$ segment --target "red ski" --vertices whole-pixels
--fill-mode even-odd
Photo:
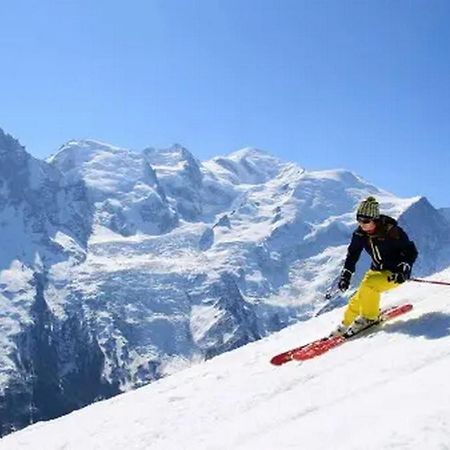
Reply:
[[[410,311],[414,307],[410,304],[403,304],[405,305],[393,306],[382,310],[380,316],[380,320],[363,329],[357,333],[350,336],[345,336],[326,337],[303,345],[277,355],[272,358],[270,362],[275,365],[281,365],[292,360],[300,360],[302,361],[311,359],[324,353],[331,349],[336,347],[368,330],[373,328],[385,322]]]

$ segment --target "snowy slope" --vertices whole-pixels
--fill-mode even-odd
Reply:
[[[355,174],[345,170],[308,171],[294,163],[282,161],[258,149],[247,148],[202,162],[179,144],[165,149],[148,148],[139,152],[92,140],[69,141],[46,161],[34,160],[16,140],[0,131],[0,435],[36,420],[52,418],[99,399],[138,387],[172,373],[196,361],[204,360],[252,342],[299,320],[305,320],[343,303],[344,297],[329,303],[322,296],[340,272],[348,241],[355,226],[355,210],[360,200],[374,194],[381,202],[382,211],[397,218],[419,245],[420,255],[413,274],[425,276],[450,266],[450,223],[423,197],[401,198],[374,185]],[[362,260],[354,280],[356,284],[368,262]]]
[[[1,439],[0,450],[31,448],[35,450],[77,450],[81,448],[113,450],[132,449],[191,450],[266,449],[387,449],[448,449],[450,445],[450,387],[448,381],[450,366],[450,288],[410,282],[385,295],[382,302],[387,305],[411,301],[415,309],[407,315],[387,324],[379,331],[345,344],[314,360],[289,363],[281,367],[270,366],[269,359],[274,353],[324,335],[340,317],[342,311],[336,310],[303,323],[296,324],[270,337],[217,357],[130,393],[92,405],[84,409],[48,423],[40,423]],[[435,279],[450,281],[450,270],[434,275]]]

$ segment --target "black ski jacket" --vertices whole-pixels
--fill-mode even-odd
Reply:
[[[404,230],[398,225],[396,220],[388,216],[383,215],[376,221],[377,227],[374,234],[365,233],[360,226],[354,231],[348,250],[344,268],[353,273],[357,262],[364,248],[372,259],[371,269],[379,271],[384,270],[396,271],[398,265],[402,262],[408,263],[412,267],[418,255],[418,252],[414,243],[408,237]]]

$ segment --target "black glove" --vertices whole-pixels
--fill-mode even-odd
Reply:
[[[344,268],[341,273],[340,278],[338,283],[338,287],[340,291],[344,292],[348,289],[350,285],[350,281],[352,276],[352,272],[347,269]]]
[[[403,262],[399,264],[398,265],[396,269],[393,273],[392,280],[394,283],[401,284],[403,283],[409,279],[411,275],[411,265],[405,262]]]

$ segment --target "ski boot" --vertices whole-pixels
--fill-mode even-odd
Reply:
[[[348,327],[341,322],[336,328],[336,329],[331,332],[329,336],[330,337],[342,336],[347,333],[349,327]]]
[[[358,333],[367,328],[378,322],[378,319],[369,319],[362,316],[359,316],[348,328],[345,334],[347,336],[351,336]]]

